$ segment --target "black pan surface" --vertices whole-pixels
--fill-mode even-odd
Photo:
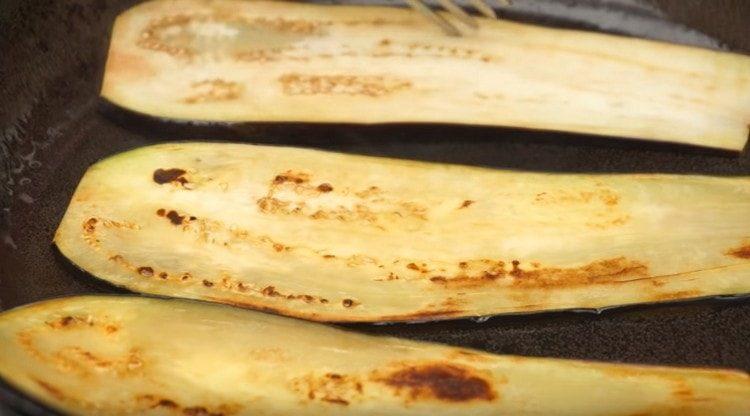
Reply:
[[[50,240],[80,177],[91,163],[115,153],[165,140],[210,139],[311,147],[355,153],[515,169],[563,172],[651,172],[750,175],[750,156],[691,147],[512,129],[425,125],[396,125],[374,126],[285,124],[193,125],[155,120],[115,108],[97,98],[111,25],[116,15],[136,1],[90,0],[43,1],[39,0],[0,0],[0,310],[53,297],[87,293],[124,293],[78,270],[59,254]],[[465,346],[498,353],[642,363],[726,367],[750,370],[750,301],[746,299],[720,299],[622,308],[595,313],[568,312],[496,317],[484,322],[465,320],[433,323],[384,325],[348,325],[354,330]],[[750,2],[743,0],[516,0],[512,9],[503,12],[507,18],[559,26],[583,28],[750,53]],[[47,414],[6,386],[0,384],[0,402],[21,412]]]

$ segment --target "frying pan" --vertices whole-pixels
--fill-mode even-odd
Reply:
[[[32,0],[2,0],[0,8],[0,310],[48,298],[87,293],[123,293],[73,267],[51,244],[52,237],[79,179],[90,164],[115,153],[165,140],[206,139],[314,147],[345,152],[505,168],[562,172],[650,172],[731,175],[750,175],[750,156],[691,147],[514,129],[402,124],[374,126],[259,123],[224,125],[178,123],[148,118],[113,107],[98,97],[110,28],[116,15],[137,2],[133,0],[71,0],[51,2]],[[348,325],[352,330],[446,343],[498,353],[671,365],[729,367],[750,371],[750,301],[742,297],[622,308],[591,313],[566,312],[496,317],[483,322],[467,320],[417,324],[371,325]],[[587,29],[750,53],[750,2],[743,0],[517,0],[500,14],[505,18],[557,26]],[[0,404],[25,414],[54,414],[0,382]]]

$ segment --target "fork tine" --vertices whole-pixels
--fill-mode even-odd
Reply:
[[[451,36],[461,36],[461,32],[454,26],[444,18],[435,12],[426,5],[420,0],[406,0],[407,3],[414,9],[418,11],[434,22],[436,24],[447,34]]]
[[[482,0],[470,0],[471,4],[480,12],[487,17],[495,19],[498,18],[493,8],[486,3]]]
[[[473,28],[477,28],[478,24],[460,7],[453,2],[453,0],[439,0],[439,2],[443,7],[460,20],[465,24]]]

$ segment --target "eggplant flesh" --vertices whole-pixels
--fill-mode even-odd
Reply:
[[[141,148],[111,157],[92,166],[83,177],[55,235],[55,243],[67,258],[96,277],[138,292],[215,301],[318,321],[417,321],[565,309],[596,309],[621,305],[750,293],[750,178],[661,175],[547,174],[506,171],[341,154],[305,149],[217,143],[169,143]]]
[[[229,122],[264,121],[371,123],[413,122],[508,126],[658,140],[741,151],[747,141],[750,122],[750,58],[740,55],[610,35],[547,28],[475,17],[478,27],[458,37],[443,36],[438,28],[414,11],[390,7],[312,5],[289,2],[245,1],[163,0],[142,3],[118,16],[114,26],[101,94],[121,107],[162,118]]]
[[[722,370],[655,367],[498,355],[442,345],[357,334],[304,321],[202,302],[118,296],[86,296],[45,301],[0,314],[0,375],[7,383],[46,405],[72,415],[182,415],[189,416],[358,414],[363,415],[577,415],[747,415],[750,411],[750,378],[746,373]]]

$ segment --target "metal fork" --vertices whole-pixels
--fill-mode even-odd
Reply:
[[[461,36],[461,31],[453,24],[439,14],[434,11],[422,0],[406,0],[409,6],[421,13],[431,21],[437,25],[447,34],[451,36]],[[438,0],[443,7],[460,21],[469,27],[476,28],[477,24],[470,15],[452,0]],[[493,8],[483,0],[469,0],[472,6],[483,15],[494,20],[497,16]],[[501,5],[506,6],[510,5],[510,0],[497,0]]]

